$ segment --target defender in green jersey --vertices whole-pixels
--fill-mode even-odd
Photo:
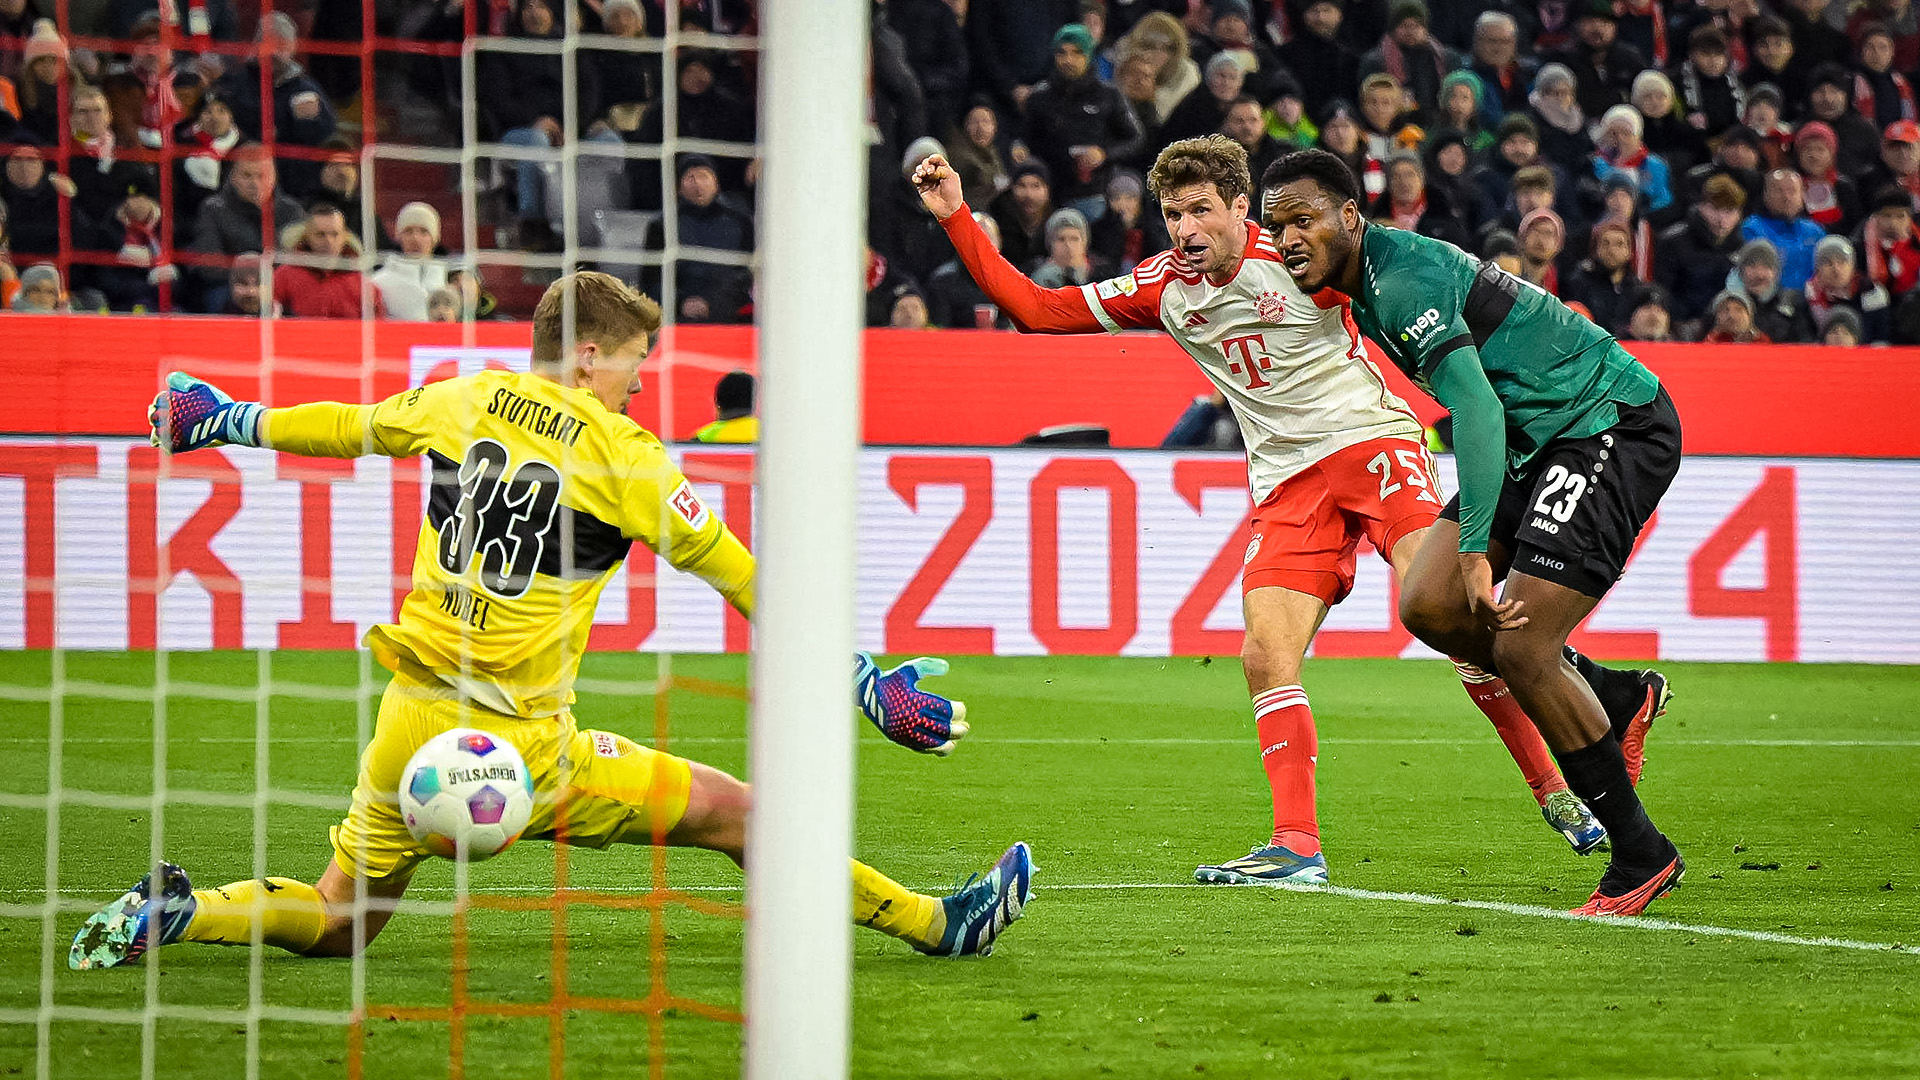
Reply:
[[[1656,377],[1602,330],[1543,291],[1441,241],[1368,223],[1359,207],[1360,186],[1344,162],[1324,151],[1302,151],[1276,160],[1262,179],[1262,222],[1302,291],[1344,293],[1357,325],[1395,364],[1452,413],[1459,494],[1429,534],[1403,589],[1400,615],[1407,628],[1430,646],[1499,674],[1553,751],[1569,784],[1606,826],[1614,844],[1611,864],[1582,915],[1634,915],[1679,883],[1685,867],[1677,849],[1650,821],[1634,790],[1646,724],[1616,730],[1590,682],[1567,661],[1566,640],[1621,574],[1638,535],[1676,474],[1681,456],[1679,418]]]

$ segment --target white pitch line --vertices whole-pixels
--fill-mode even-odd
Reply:
[[[1604,918],[1577,915],[1559,908],[1503,902],[1449,898],[1431,894],[1372,890],[1330,885],[1210,885],[1193,882],[1099,883],[1035,883],[1036,892],[1071,891],[1207,890],[1270,889],[1347,898],[1483,911],[1631,930],[1682,932],[1699,936],[1722,937],[1772,944],[1920,956],[1920,950],[1903,943],[1872,942],[1824,936],[1814,937],[1646,917]],[[669,887],[674,891],[692,893],[742,893],[742,885],[689,885]],[[651,891],[650,886],[579,886],[585,892],[638,894]],[[525,885],[469,887],[469,894],[515,894],[527,892]],[[444,886],[421,886],[410,890],[410,898],[453,895],[454,889]],[[0,894],[38,895],[40,890],[16,887],[0,887]],[[91,890],[63,888],[63,897],[96,891],[102,894],[118,892],[115,888]]]

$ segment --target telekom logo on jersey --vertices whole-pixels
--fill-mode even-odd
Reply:
[[[1264,351],[1265,343],[1263,334],[1252,334],[1224,339],[1220,344],[1228,360],[1228,371],[1247,379],[1245,390],[1255,390],[1265,388],[1272,384],[1259,373],[1271,368],[1272,360]],[[1233,359],[1237,352],[1239,360]],[[1261,350],[1256,356],[1255,349]]]

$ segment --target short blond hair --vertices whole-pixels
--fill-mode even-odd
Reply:
[[[534,312],[532,363],[537,366],[557,367],[563,363],[562,350],[566,340],[563,324],[568,294],[573,296],[573,340],[576,344],[590,342],[610,351],[643,333],[651,337],[661,326],[661,310],[655,301],[610,275],[595,271],[582,271],[561,277],[546,289]]]
[[[1172,191],[1196,184],[1213,184],[1225,202],[1229,207],[1237,196],[1252,196],[1252,184],[1247,153],[1241,144],[1223,135],[1211,135],[1175,141],[1164,148],[1157,157],[1147,179],[1147,186],[1156,198],[1163,198]]]

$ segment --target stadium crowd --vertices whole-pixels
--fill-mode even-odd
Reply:
[[[874,0],[872,20],[867,320],[873,326],[1005,327],[906,180],[926,155],[943,152],[962,175],[969,204],[1006,256],[1044,285],[1077,284],[1124,272],[1169,243],[1142,176],[1171,140],[1218,132],[1246,146],[1255,174],[1288,149],[1318,145],[1343,157],[1363,180],[1373,221],[1450,240],[1572,303],[1623,339],[1731,342],[1920,343],[1920,114],[1920,12],[1911,0],[1505,0],[1434,6],[1407,0]],[[240,11],[231,0],[67,0],[63,35],[46,0],[0,0],[1,292],[11,310],[173,310],[299,316],[471,319],[502,315],[476,265],[450,254],[432,201],[387,208],[360,184],[360,58],[304,51],[307,41],[356,41],[363,26],[361,0],[283,0],[283,10]],[[755,56],[751,50],[683,48],[673,57],[622,50],[606,38],[660,38],[669,17],[702,34],[753,34],[757,18],[748,0],[573,0],[581,32],[576,130],[565,130],[560,57],[483,51],[474,95],[482,140],[545,148],[577,141],[658,146],[672,92],[679,136],[741,146],[738,156],[685,154],[672,161],[582,156],[574,202],[582,230],[606,218],[642,222],[630,241],[659,251],[671,198],[681,246],[750,253],[754,245]],[[397,111],[415,119],[398,141],[457,146],[462,98],[455,59],[395,51],[375,54],[382,139]],[[421,42],[459,42],[469,22],[483,34],[554,39],[565,21],[556,0],[493,0],[469,14],[458,0],[380,0],[378,33]],[[483,245],[555,252],[562,229],[558,168],[538,161],[497,164]],[[682,256],[671,269],[679,322],[748,322],[754,286],[747,268]],[[193,52],[195,42],[250,42],[250,49]],[[661,270],[637,269],[638,284],[658,293]],[[374,236],[359,236],[364,205],[376,207]],[[123,47],[80,49],[67,38]]]

